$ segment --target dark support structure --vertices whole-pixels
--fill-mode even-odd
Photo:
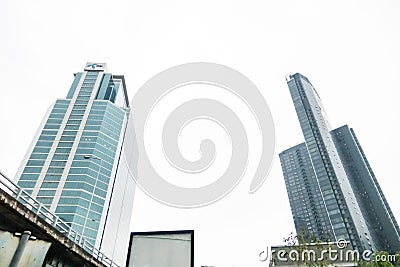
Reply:
[[[16,251],[9,266],[10,267],[17,267],[22,257],[24,250],[29,239],[31,235],[31,232],[29,231],[24,231],[21,237]]]

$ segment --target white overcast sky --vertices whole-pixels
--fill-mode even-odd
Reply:
[[[199,61],[220,63],[236,69],[252,80],[263,94],[271,109],[275,123],[277,139],[275,160],[269,176],[261,189],[251,196],[247,192],[251,179],[252,169],[247,173],[237,188],[216,204],[201,209],[185,210],[167,207],[152,200],[138,189],[136,193],[132,227],[133,231],[184,229],[195,229],[195,265],[255,267],[267,265],[258,261],[258,254],[268,244],[279,244],[294,228],[278,157],[279,152],[303,140],[295,112],[285,80],[285,74],[299,72],[309,78],[320,95],[333,128],[347,124],[354,128],[398,222],[400,218],[399,132],[400,98],[398,81],[400,56],[400,1],[302,1],[298,0],[262,1],[153,1],[21,1],[1,0],[0,5],[0,67],[1,85],[0,108],[0,169],[13,178],[48,106],[57,98],[65,97],[73,79],[73,73],[82,71],[86,61],[106,62],[111,73],[125,75],[130,99],[143,83],[160,71],[179,64]]]

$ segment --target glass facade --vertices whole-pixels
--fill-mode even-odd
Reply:
[[[393,214],[371,167],[357,138],[353,130],[346,125],[332,131],[331,133],[339,154],[342,163],[349,179],[357,200],[366,221],[366,225],[370,231],[372,239],[377,245],[379,250],[387,251],[394,254],[400,251],[400,228]]]
[[[368,229],[370,235],[364,233],[368,245],[373,244],[376,249],[395,253],[400,250],[400,228],[381,189],[373,171],[353,130],[345,125],[330,132],[341,162],[354,193],[354,202],[358,203],[365,223],[364,228]],[[336,203],[333,193],[323,198],[321,191],[324,187],[319,182],[315,174],[313,164],[310,159],[310,154],[305,142],[279,153],[280,159],[295,226],[298,233],[303,232],[307,240],[314,238],[324,241],[334,232],[334,225],[340,221],[329,212],[331,205]],[[335,214],[346,214],[343,210],[347,206],[341,205]]]
[[[331,240],[333,236],[333,227],[326,206],[335,202],[332,198],[325,199],[322,196],[321,188],[315,175],[305,142],[282,152],[280,155],[280,159],[290,203],[295,226],[299,233],[301,232],[306,240],[319,239],[317,240],[327,241]]]
[[[314,87],[306,77],[298,73],[287,77],[287,81],[288,85],[303,134],[305,142],[302,146],[303,155],[308,154],[309,160],[308,164],[312,167],[307,176],[307,172],[304,177],[300,178],[302,184],[308,183],[313,185],[312,190],[318,190],[321,195],[314,200],[315,196],[303,197],[309,201],[319,202],[315,206],[315,211],[307,211],[308,216],[313,216],[318,224],[311,226],[311,234],[308,228],[297,229],[297,231],[305,231],[307,235],[318,233],[317,235],[321,240],[321,233],[318,232],[322,229],[322,236],[328,236],[328,238],[322,238],[322,240],[330,239],[332,241],[343,239],[349,241],[352,247],[361,251],[365,249],[376,249],[376,245],[370,238],[371,235],[367,226],[354,192],[343,166],[333,140],[329,123],[320,98]],[[280,156],[287,187],[289,192],[293,190],[289,181],[291,177],[286,169],[287,165],[285,155],[292,153],[290,149],[281,153]],[[293,212],[295,218],[299,212],[296,207],[294,199],[289,198]],[[296,168],[298,172],[302,169]],[[296,227],[300,227],[299,223]]]
[[[84,238],[122,266],[125,262],[125,258],[129,236],[129,229],[135,185],[132,173],[128,166],[132,157],[126,157],[131,153],[126,147],[133,149],[132,140],[125,141],[126,130],[131,127],[130,109],[126,92],[124,76],[116,76],[105,72],[105,64],[101,64],[101,68],[94,69],[87,67],[84,72],[76,74],[74,80],[66,98],[57,100],[51,108],[30,148],[17,176],[18,184],[29,192],[39,201],[65,221],[71,225],[74,230],[83,234]]]

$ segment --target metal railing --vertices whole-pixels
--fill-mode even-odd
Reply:
[[[69,224],[65,222],[56,215],[54,214],[40,202],[33,198],[29,194],[0,171],[0,188],[7,192],[10,196],[14,197],[17,201],[29,209],[38,216],[54,227],[55,229],[68,238],[87,252],[91,254],[94,258],[108,267],[120,267],[93,245],[84,238],[81,233],[79,233],[73,229]]]

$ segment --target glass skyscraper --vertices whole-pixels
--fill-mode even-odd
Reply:
[[[399,227],[356,137],[353,130],[345,126],[332,131],[318,94],[308,79],[304,76],[298,73],[287,77],[287,82],[304,137],[305,142],[279,153],[280,159],[295,225],[297,233],[303,232],[307,240],[313,237],[324,241],[328,239],[332,241],[343,239],[349,241],[352,247],[361,251],[365,249],[395,251],[400,250],[400,234]]]
[[[389,251],[393,253],[400,251],[400,228],[392,212],[372,169],[356,136],[354,130],[346,125],[333,130],[331,133],[344,168],[347,174],[364,217],[367,223],[368,228],[376,245],[380,250]]]
[[[133,172],[130,167],[135,159],[134,135],[126,132],[132,131],[131,111],[128,100],[124,76],[108,73],[105,63],[88,63],[83,72],[76,73],[66,98],[56,100],[45,116],[16,176],[19,185],[67,223],[93,245],[120,265],[125,263],[135,187]]]

